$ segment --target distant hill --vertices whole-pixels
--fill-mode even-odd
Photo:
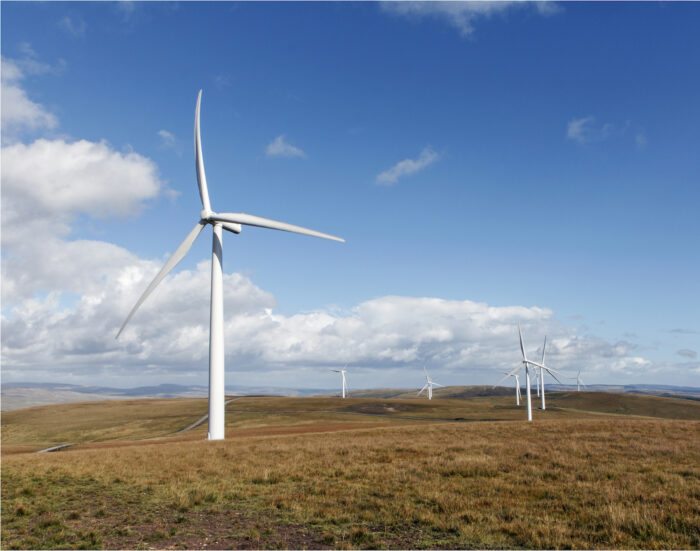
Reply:
[[[582,388],[581,392],[613,393],[626,394],[638,394],[679,398],[700,401],[700,388],[696,387],[663,385],[590,385]],[[504,396],[514,394],[514,387],[494,387],[488,385],[484,386],[451,386],[433,389],[434,398],[459,399],[496,396]],[[418,389],[379,388],[381,389],[353,390],[348,393],[349,397],[388,399],[395,398],[408,399],[417,397]],[[546,384],[546,392],[576,392],[576,385]],[[336,391],[332,393],[317,393],[316,396],[335,396],[339,393]],[[533,383],[531,391],[534,397],[536,394],[536,388]],[[522,392],[525,393],[525,386],[521,385]]]
[[[477,386],[451,386],[440,388],[433,388],[433,398],[456,399],[483,397],[514,395],[514,389],[505,387]],[[350,391],[349,396],[355,398],[400,399],[406,399],[417,398],[418,390],[396,389],[383,388],[385,389],[374,389]],[[324,394],[324,396],[333,396],[338,392],[330,394]],[[425,398],[425,391],[421,397]]]
[[[57,383],[42,383],[12,382],[2,384],[0,396],[0,411],[8,411],[36,406],[75,402],[143,398],[193,398],[206,397],[208,393],[208,387],[195,385],[191,386],[167,384],[129,388],[123,388],[77,385]],[[230,387],[226,389],[227,395],[257,395],[302,396],[319,393],[319,389],[293,389],[269,387]]]
[[[7,411],[36,406],[83,401],[94,401],[139,398],[189,398],[206,397],[209,392],[207,386],[167,384],[129,388],[122,388],[51,383],[10,382],[2,384],[0,399],[0,411]],[[653,385],[637,384],[639,385],[588,385],[581,392],[602,392],[628,394],[639,394],[679,398],[700,401],[700,388],[687,386]],[[298,389],[271,387],[247,387],[239,386],[226,388],[227,395],[240,396],[244,395],[279,396],[299,397],[304,396],[335,396],[339,393],[335,390],[313,389],[304,388]],[[464,399],[495,396],[506,396],[514,393],[514,387],[494,387],[486,386],[452,386],[433,389],[434,398],[457,399]],[[359,398],[396,399],[407,399],[416,398],[418,389],[381,388],[349,391],[349,396]],[[546,384],[547,391],[567,392],[577,390],[575,385]]]

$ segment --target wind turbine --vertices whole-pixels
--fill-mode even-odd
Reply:
[[[417,393],[418,397],[427,387],[428,394],[427,392],[428,398],[430,401],[432,398],[432,390],[433,386],[444,387],[444,385],[439,384],[433,381],[429,376],[424,365],[424,370],[426,378],[426,383],[421,390]]]
[[[539,380],[541,384],[541,409],[546,410],[545,403],[544,371],[545,370],[561,384],[561,381],[553,374],[557,373],[561,375],[561,373],[553,369],[549,368],[545,365],[545,351],[547,339],[545,335],[543,348],[542,353],[542,357],[541,364],[539,368]]]
[[[520,406],[521,392],[519,380],[519,377],[516,372],[516,374],[511,374],[508,372],[501,372],[503,373],[509,377],[511,377],[511,376],[515,378],[516,388],[516,405]]]
[[[576,377],[577,383],[577,392],[580,392],[580,389],[581,385],[586,386],[585,384],[580,377],[580,370],[579,370]],[[570,377],[573,378],[575,378],[574,377]]]
[[[342,370],[330,369],[330,371],[338,373],[341,373],[342,381],[342,399],[346,398],[346,368],[348,364],[346,363]]]
[[[531,365],[537,368],[543,368],[550,373],[552,370],[542,364],[528,360],[526,356],[524,343],[519,322],[518,327],[521,352],[523,357],[522,361],[522,365],[509,372],[493,386],[496,386],[509,377],[513,375],[523,367],[525,367],[526,381],[527,413],[527,421],[532,421],[531,387],[530,382],[530,367]]]
[[[255,226],[296,233],[343,242],[343,239],[301,227],[245,213],[217,213],[211,210],[202,154],[200,131],[200,110],[202,91],[200,90],[197,98],[194,129],[195,153],[195,166],[200,197],[203,208],[199,215],[199,220],[191,231],[168,260],[138,300],[119,330],[115,338],[119,336],[138,308],[172,269],[183,259],[202,230],[209,224],[213,227],[211,278],[210,325],[209,354],[209,395],[208,440],[221,440],[225,438],[225,402],[223,296],[222,252],[222,228],[237,235],[241,232],[243,225]]]

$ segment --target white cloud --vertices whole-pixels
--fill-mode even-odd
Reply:
[[[157,133],[160,139],[160,148],[165,149],[169,149],[175,152],[179,156],[181,156],[183,150],[182,145],[171,132],[161,129]]]
[[[379,174],[376,178],[376,183],[383,185],[395,185],[401,177],[409,175],[419,171],[436,161],[439,155],[429,146],[423,149],[417,159],[405,159],[399,162],[389,169]]]
[[[267,145],[266,154],[269,157],[296,157],[305,158],[306,156],[304,151],[286,142],[284,134],[275,138],[271,143]]]
[[[572,119],[568,122],[566,135],[568,139],[582,145],[605,141],[609,139],[620,139],[629,138],[632,133],[635,145],[639,149],[645,148],[647,144],[647,138],[645,132],[639,125],[628,120],[623,123],[598,122],[595,116],[589,116],[585,117]]]
[[[474,21],[481,18],[488,18],[495,14],[502,14],[514,8],[534,6],[539,14],[550,15],[558,12],[561,9],[552,2],[537,2],[533,3],[516,1],[496,1],[492,2],[480,1],[408,1],[387,1],[380,4],[384,11],[412,19],[427,17],[432,17],[444,20],[459,30],[462,36],[470,36],[474,30]]]
[[[30,297],[36,292],[59,289],[79,294],[91,286],[86,283],[90,272],[101,277],[128,253],[108,243],[76,241],[65,241],[71,230],[71,224],[79,214],[94,217],[137,215],[143,207],[143,202],[156,196],[166,188],[152,161],[136,153],[118,153],[103,142],[95,143],[83,140],[71,143],[60,140],[40,139],[29,145],[17,144],[2,149],[2,245],[6,256],[2,265],[4,302],[10,298]],[[29,254],[26,245],[33,242],[33,250]]]
[[[580,144],[584,144],[598,141],[602,141],[608,138],[615,127],[611,123],[597,124],[595,117],[589,116],[578,119],[573,119],[568,123],[567,130],[567,138]]]
[[[165,147],[170,148],[174,147],[175,143],[175,136],[167,130],[162,129],[157,132],[158,136],[162,139],[161,145]]]
[[[74,21],[74,20],[67,16],[64,16],[59,22],[59,27],[63,29],[69,33],[75,36],[84,36],[86,28],[86,24],[84,20],[80,19]]]
[[[134,261],[130,253],[111,244],[94,241],[66,241],[76,217],[130,216],[140,213],[145,201],[168,191],[159,176],[156,165],[149,159],[133,152],[121,153],[114,150],[105,142],[51,140],[41,138],[29,144],[17,143],[3,147],[0,171],[2,182],[2,298],[4,306],[32,297],[37,293],[50,292],[83,294],[94,288],[117,266]],[[11,72],[18,67],[10,63],[10,78],[15,78]]]
[[[514,367],[520,361],[516,324],[522,323],[527,353],[539,356],[545,332],[548,336],[548,364],[571,375],[581,368],[589,383],[624,381],[626,377],[678,372],[678,365],[658,366],[644,358],[630,355],[629,343],[609,343],[596,337],[579,335],[576,330],[558,323],[550,309],[516,306],[495,307],[467,300],[457,301],[426,297],[385,296],[363,302],[346,312],[316,311],[290,315],[274,314],[275,297],[257,286],[248,278],[236,273],[224,275],[226,361],[229,380],[240,382],[240,372],[254,372],[257,384],[274,384],[282,372],[296,386],[332,385],[317,377],[311,385],[297,374],[322,371],[326,367],[350,362],[359,386],[358,373],[366,369],[366,383],[400,371],[403,375],[389,383],[395,386],[411,386],[404,374],[420,370],[425,363],[447,384],[491,384],[499,379],[498,371]],[[195,270],[185,270],[167,278],[137,313],[117,343],[113,338],[126,314],[160,266],[160,262],[141,260],[122,250],[119,266],[111,265],[70,308],[60,307],[60,293],[19,301],[3,319],[3,371],[11,379],[41,376],[46,380],[64,380],[69,375],[94,380],[113,372],[135,381],[150,374],[172,382],[197,373],[197,382],[205,382],[208,356],[209,262],[201,262]],[[66,255],[79,254],[77,248]]]
[[[58,124],[57,118],[42,106],[30,99],[24,89],[20,86],[20,82],[29,74],[40,74],[51,69],[40,64],[29,58],[19,61],[9,59],[2,57],[1,109],[2,115],[1,120],[3,139],[3,143],[13,142],[22,132],[56,128]]]

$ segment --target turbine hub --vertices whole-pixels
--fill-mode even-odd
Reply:
[[[200,217],[202,220],[209,221],[211,216],[214,214],[211,210],[205,209],[203,209],[200,213]]]

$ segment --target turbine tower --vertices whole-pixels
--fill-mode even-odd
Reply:
[[[138,300],[114,338],[118,338],[138,308],[166,276],[185,256],[205,226],[212,225],[213,231],[211,277],[210,328],[209,351],[209,391],[208,440],[221,440],[225,438],[225,402],[224,339],[222,249],[222,229],[239,235],[245,225],[285,231],[343,242],[341,238],[282,222],[244,213],[217,213],[211,210],[203,159],[200,132],[200,110],[202,91],[200,90],[197,98],[194,129],[196,175],[202,207],[198,222],[168,260]]]
[[[577,383],[577,392],[580,392],[580,389],[581,385],[586,386],[580,377],[580,370],[579,370],[576,377],[575,376]]]
[[[427,395],[429,400],[433,399],[432,398],[432,388],[435,386],[440,387],[444,387],[444,385],[439,384],[433,381],[429,376],[424,365],[424,370],[426,378],[426,383],[423,387],[418,393],[417,396],[420,396],[421,393],[427,389]]]
[[[338,373],[341,373],[342,381],[342,399],[346,398],[346,387],[347,389],[346,380],[346,369],[348,364],[346,363],[342,370],[330,369],[330,371]]]

